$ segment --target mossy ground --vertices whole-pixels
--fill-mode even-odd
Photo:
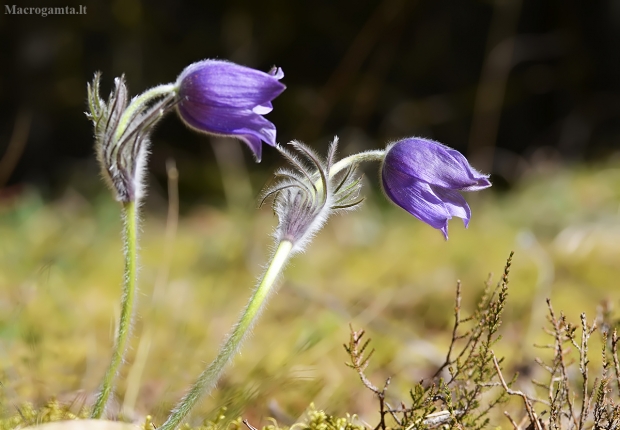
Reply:
[[[349,337],[349,324],[366,329],[376,351],[367,374],[378,383],[393,375],[389,396],[405,399],[411,385],[431,375],[444,358],[451,334],[456,280],[462,281],[464,312],[474,308],[490,271],[499,276],[510,251],[515,250],[508,301],[496,354],[508,358],[503,368],[529,374],[534,357],[547,354],[532,345],[547,342],[541,329],[545,322],[547,297],[575,323],[583,311],[593,318],[602,302],[616,304],[620,296],[620,164],[559,168],[533,173],[508,193],[483,192],[467,196],[474,214],[467,231],[457,219],[450,222],[450,240],[445,242],[440,233],[373,195],[358,211],[333,218],[304,254],[296,256],[288,267],[278,294],[274,296],[251,336],[212,396],[207,397],[193,413],[195,423],[216,419],[224,405],[231,420],[241,415],[256,426],[269,424],[268,417],[275,417],[282,426],[294,424],[313,404],[333,415],[358,414],[360,423],[377,424],[377,406],[372,394],[362,386],[356,374],[342,364],[348,359],[342,345]],[[15,416],[19,404],[44,405],[53,397],[78,409],[91,401],[108,361],[119,304],[122,265],[120,208],[104,194],[95,199],[69,190],[63,198],[49,204],[30,191],[0,203],[0,369],[2,417]],[[166,237],[166,212],[148,209],[142,213],[138,309],[131,349],[118,386],[116,412],[139,421],[150,414],[158,424],[210,359],[238,315],[267,261],[272,244],[269,236],[276,221],[269,209],[253,210],[250,203],[245,210],[200,206],[181,216],[173,241]]]

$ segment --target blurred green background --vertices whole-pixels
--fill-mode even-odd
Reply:
[[[218,389],[194,413],[197,420],[223,405],[257,425],[272,415],[285,424],[293,422],[313,403],[334,413],[355,413],[374,425],[377,407],[371,395],[344,364],[349,323],[368,330],[378,350],[368,374],[377,383],[392,374],[391,400],[404,398],[411,384],[431,375],[445,354],[450,337],[456,280],[463,281],[464,311],[473,309],[490,271],[499,276],[510,250],[515,250],[510,295],[497,355],[509,355],[508,370],[521,370],[523,385],[536,370],[530,366],[535,356],[545,354],[531,345],[543,342],[546,296],[576,324],[580,311],[592,318],[604,307],[617,305],[620,244],[620,161],[619,157],[620,9],[617,2],[524,0],[482,1],[263,1],[191,2],[121,0],[84,3],[87,15],[41,17],[0,14],[0,277],[0,370],[2,414],[15,414],[15,406],[27,400],[40,404],[55,395],[63,401],[88,404],[107,364],[118,308],[122,268],[119,208],[102,185],[92,151],[92,129],[84,114],[85,86],[97,69],[103,72],[104,95],[115,77],[125,72],[132,94],[172,80],[191,62],[205,58],[224,58],[267,71],[274,64],[283,68],[288,89],[275,101],[269,119],[276,124],[280,143],[297,138],[322,151],[334,135],[340,135],[342,155],[383,146],[389,141],[412,134],[436,139],[464,152],[480,170],[492,173],[493,189],[467,196],[474,214],[468,231],[456,220],[450,223],[450,240],[385,201],[380,193],[375,165],[364,166],[366,203],[356,212],[334,217],[305,253],[295,258],[287,270],[281,288]],[[152,414],[160,421],[214,352],[236,318],[269,257],[275,218],[268,207],[256,210],[256,196],[283,160],[269,147],[258,166],[240,142],[195,135],[172,114],[154,131],[148,183],[149,195],[143,209],[139,310],[132,349],[119,386],[117,408],[131,418]],[[179,180],[168,185],[166,164],[176,161]],[[43,1],[19,6],[60,6]]]

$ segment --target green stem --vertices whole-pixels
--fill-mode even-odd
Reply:
[[[148,90],[139,96],[133,99],[127,108],[126,108],[121,117],[114,136],[115,141],[119,141],[127,126],[133,117],[146,103],[155,98],[163,96],[176,91],[176,84],[163,84]]]
[[[385,156],[385,150],[371,150],[359,153],[344,158],[339,161],[332,166],[329,173],[329,176],[332,177],[342,170],[353,164],[358,164],[362,162],[373,161],[382,161]]]
[[[384,150],[370,150],[364,152],[358,153],[344,158],[339,161],[333,165],[330,169],[329,174],[329,178],[332,178],[338,173],[351,165],[369,161],[383,161],[386,151]],[[322,184],[320,180],[317,180],[314,185],[318,191],[322,191]]]
[[[213,389],[227,366],[235,355],[243,341],[257,320],[269,294],[273,291],[277,280],[285,265],[291,253],[293,243],[285,240],[280,242],[267,270],[244,310],[238,322],[234,327],[232,332],[226,340],[218,355],[202,373],[189,391],[177,405],[166,421],[158,430],[173,430],[177,428],[188,414],[199,399]]]
[[[114,387],[114,383],[120,366],[123,362],[127,346],[128,337],[131,327],[135,297],[137,264],[136,260],[137,254],[137,227],[138,211],[136,202],[132,201],[123,204],[124,220],[124,246],[125,262],[123,290],[120,319],[111,361],[103,379],[100,392],[97,397],[90,417],[98,419],[103,415],[111,393]]]

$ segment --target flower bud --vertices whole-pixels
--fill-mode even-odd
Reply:
[[[458,191],[477,191],[491,186],[488,176],[473,169],[464,156],[459,152],[435,141],[419,138],[409,138],[398,141],[387,148],[386,153],[381,169],[381,180],[384,192],[390,200],[422,221],[439,230],[448,238],[448,220],[454,216],[462,218],[467,228],[472,213],[467,203]]]
[[[182,120],[193,129],[210,134],[239,138],[247,144],[253,152],[257,161],[261,161],[262,149],[261,140],[272,146],[276,146],[276,130],[275,125],[262,116],[273,109],[271,101],[284,91],[286,87],[279,81],[284,75],[281,69],[275,67],[268,73],[220,60],[204,60],[193,64],[184,69],[177,79],[178,102],[177,111]]]
[[[139,200],[144,194],[142,183],[148,150],[150,133],[157,122],[174,105],[175,99],[174,87],[170,85],[157,87],[146,92],[141,96],[133,99],[129,102],[124,76],[115,79],[115,87],[108,99],[107,103],[100,98],[99,93],[100,74],[97,72],[92,83],[88,85],[88,102],[90,111],[85,114],[92,120],[95,128],[96,152],[103,176],[119,201],[125,203]]]

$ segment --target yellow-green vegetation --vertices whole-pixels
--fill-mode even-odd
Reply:
[[[52,399],[38,408],[27,402],[15,407],[12,416],[0,419],[0,429],[5,430],[30,426],[38,425],[51,422],[84,419],[88,417],[89,413],[88,409],[83,407],[76,411],[73,411],[73,405],[59,403],[56,399]]]
[[[444,360],[451,337],[456,281],[461,279],[464,314],[473,312],[489,272],[494,272],[493,283],[498,280],[510,251],[515,250],[500,340],[494,347],[497,357],[507,357],[502,365],[507,379],[520,369],[523,382],[530,379],[535,357],[551,357],[551,352],[534,348],[535,343],[550,343],[542,330],[548,310],[544,298],[551,297],[556,313],[562,311],[576,324],[582,311],[592,320],[603,303],[616,304],[620,295],[617,283],[620,264],[620,164],[589,167],[535,171],[508,193],[483,192],[467,196],[474,213],[468,230],[457,219],[450,223],[450,241],[444,242],[442,234],[378,198],[371,198],[357,211],[332,218],[303,255],[296,256],[286,270],[282,286],[216,390],[193,411],[192,425],[229,422],[218,413],[225,406],[234,427],[241,416],[257,427],[269,424],[268,417],[274,417],[282,428],[303,421],[312,430],[376,425],[379,416],[376,398],[343,363],[349,358],[341,345],[349,339],[349,324],[366,330],[376,351],[365,374],[377,385],[392,375],[388,394],[395,404],[408,399],[408,390],[422,379],[431,377]],[[91,403],[109,359],[118,313],[123,267],[119,207],[104,194],[96,199],[70,190],[56,202],[44,202],[33,192],[0,202],[0,394],[4,429],[17,426],[26,401],[39,406],[29,414],[39,414],[52,397],[72,406],[74,415]],[[157,426],[212,357],[242,309],[269,255],[272,244],[269,236],[276,222],[269,208],[244,210],[202,206],[181,215],[174,236],[166,235],[166,212],[147,205],[141,227],[138,315],[126,364],[121,372],[112,415],[144,423],[148,414]],[[600,362],[598,343],[592,342],[591,362]],[[332,417],[355,413],[359,418],[340,422]]]
[[[7,430],[29,426],[35,426],[53,422],[83,420],[89,415],[88,409],[84,408],[77,415],[70,412],[71,406],[59,404],[56,400],[51,400],[37,410],[27,403],[20,408],[19,413],[10,418],[0,419],[0,430]],[[291,426],[280,426],[275,419],[268,419],[269,424],[262,427],[263,430],[364,430],[364,426],[360,424],[358,418],[347,414],[344,418],[338,418],[316,409],[314,404],[310,404],[307,412],[301,421]],[[244,424],[241,417],[233,420],[228,419],[226,415],[226,407],[222,407],[215,416],[214,420],[205,420],[197,426],[184,425],[179,428],[183,430],[237,430],[248,429],[251,423]],[[144,418],[143,422],[139,423],[136,429],[151,430],[156,428],[150,415]],[[85,420],[89,425],[98,422],[93,420]],[[87,425],[82,428],[86,430],[92,428]],[[62,430],[63,427],[57,427],[52,430]],[[110,429],[121,430],[116,427],[110,427]],[[107,423],[120,424],[108,421]],[[100,429],[107,427],[96,427]]]

